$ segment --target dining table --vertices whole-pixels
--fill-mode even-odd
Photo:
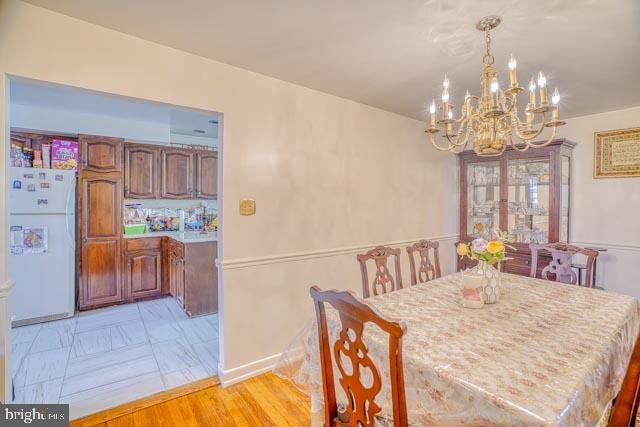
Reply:
[[[637,299],[630,296],[501,272],[501,296],[498,302],[475,309],[463,307],[460,302],[463,274],[458,272],[421,284],[410,286],[364,300],[388,319],[404,322],[406,331],[402,339],[403,366],[407,409],[410,425],[422,426],[535,425],[588,426],[606,422],[606,414],[619,390],[640,328],[640,311]],[[321,413],[323,398],[317,325],[310,323],[284,353],[274,372],[294,381],[311,396],[313,413]],[[383,387],[376,400],[383,410],[378,414],[381,424],[390,424],[392,413],[390,394],[388,355],[388,337],[374,325],[366,324],[363,335],[368,352],[383,379]],[[330,343],[334,343],[341,328],[338,314],[327,306]],[[345,402],[345,396],[336,380],[338,402]]]

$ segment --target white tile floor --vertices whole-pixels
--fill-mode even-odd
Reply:
[[[218,323],[217,314],[189,319],[172,297],[118,306],[81,313],[72,318],[34,325],[19,327],[12,330],[12,355],[13,373],[16,395],[15,403],[69,403],[71,419],[76,418],[213,375],[217,375],[218,355]]]

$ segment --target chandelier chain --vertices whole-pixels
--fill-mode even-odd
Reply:
[[[494,58],[490,51],[491,38],[490,34],[490,30],[488,27],[485,31],[486,48],[486,52],[483,58],[483,63],[487,64],[488,65],[492,65],[494,62]]]

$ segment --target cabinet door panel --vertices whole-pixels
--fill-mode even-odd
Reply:
[[[175,255],[171,252],[169,252],[169,270],[168,274],[169,278],[169,292],[173,297],[177,297],[176,278],[176,259]]]
[[[80,156],[81,160],[80,165],[80,170],[99,172],[120,172],[122,168],[122,151],[123,139],[107,137],[87,135],[80,135],[78,139],[80,144]]]
[[[193,159],[193,153],[181,150],[162,150],[161,159],[161,198],[186,199],[193,197],[193,182],[194,178]]]
[[[125,155],[125,198],[133,198],[150,199],[158,197],[158,151],[155,147],[136,144],[127,144],[124,151]]]
[[[103,176],[97,175],[82,179],[83,219],[84,228],[83,226],[84,237],[89,239],[102,237],[117,236],[121,233],[121,190],[122,180],[118,177]]]
[[[176,258],[175,270],[176,288],[176,298],[181,307],[184,307],[185,295],[185,278],[184,259]]]
[[[94,306],[120,302],[124,299],[121,270],[122,260],[122,180],[119,174],[100,174],[82,171],[80,175],[79,209],[80,221],[79,242],[80,252],[79,274],[80,282],[80,308],[84,309]]]
[[[82,266],[81,279],[82,293],[80,302],[82,306],[91,306],[119,302],[123,299],[121,280],[120,260],[121,248],[120,241],[117,237],[116,239],[96,239],[83,244],[82,249]]]
[[[161,255],[159,251],[144,252],[131,254],[127,255],[127,286],[129,299],[135,299],[157,295],[161,294]]]
[[[217,176],[218,162],[217,153],[213,152],[209,153],[201,153],[197,154],[196,194],[198,198],[217,199]]]

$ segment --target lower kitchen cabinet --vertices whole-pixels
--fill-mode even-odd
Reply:
[[[118,280],[120,269],[108,268],[104,274],[91,276],[95,281],[87,281],[101,291],[89,295],[102,306],[154,298],[169,294],[174,297],[182,309],[190,316],[194,316],[217,313],[218,309],[217,269],[215,265],[217,254],[216,242],[195,242],[185,244],[170,237],[141,237],[124,239],[123,274],[122,286]],[[91,259],[95,259],[97,263],[109,264],[111,258],[119,258],[119,245],[106,242],[101,246],[88,244],[84,248],[85,252],[100,249]],[[92,271],[98,271],[96,266]],[[102,282],[96,283],[99,278]],[[116,265],[120,263],[113,261]]]
[[[149,251],[129,254],[126,257],[126,283],[129,299],[138,299],[161,295],[162,291],[162,278],[161,274],[162,260],[160,251]]]
[[[189,316],[195,316],[218,312],[217,287],[217,270],[215,264],[217,253],[216,242],[201,242],[184,244],[170,238],[169,247],[169,288],[172,295]]]
[[[125,294],[124,299],[130,301],[159,296],[163,294],[162,279],[162,238],[149,238],[127,239],[126,242],[125,265]]]

